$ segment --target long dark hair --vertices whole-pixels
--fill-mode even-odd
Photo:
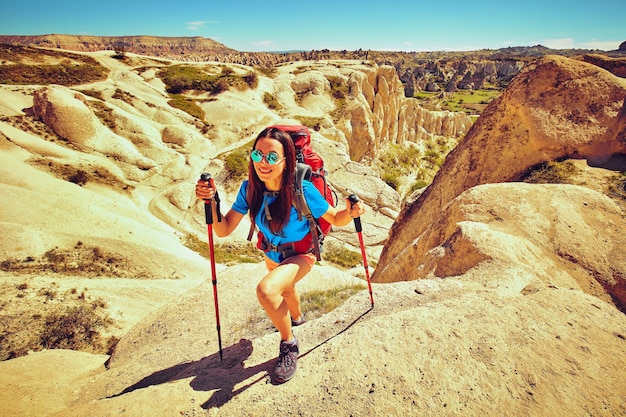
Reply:
[[[272,218],[269,222],[268,227],[275,234],[282,236],[282,230],[288,222],[295,191],[294,187],[295,179],[296,163],[295,148],[292,140],[289,134],[282,130],[272,127],[268,127],[257,136],[252,149],[255,149],[257,142],[263,138],[269,138],[274,139],[281,143],[284,150],[285,162],[285,168],[283,172],[280,189],[276,198],[269,206],[270,213]],[[263,192],[265,191],[264,182],[260,180],[254,168],[253,162],[250,158],[248,168],[249,183],[247,189],[247,200],[250,207],[250,216],[253,223],[263,204]]]

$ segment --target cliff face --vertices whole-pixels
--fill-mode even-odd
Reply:
[[[203,53],[218,52],[228,53],[234,51],[224,45],[209,38],[197,37],[166,37],[144,36],[94,36],[51,34],[50,35],[28,36],[0,36],[0,43],[47,48],[62,49],[73,51],[92,52],[107,50],[121,51],[153,56],[163,57],[193,55],[199,52]]]
[[[374,279],[381,282],[398,280],[398,271],[421,270],[422,277],[433,273],[439,276],[457,275],[461,270],[440,268],[432,270],[432,257],[446,257],[448,252],[470,252],[476,262],[467,264],[463,272],[485,258],[485,249],[476,249],[475,243],[462,249],[453,243],[460,241],[474,241],[467,229],[460,226],[468,219],[461,216],[455,222],[451,216],[440,216],[462,193],[478,185],[514,181],[530,168],[542,162],[569,158],[586,159],[593,164],[605,163],[612,155],[626,155],[626,108],[623,100],[626,95],[626,82],[604,70],[592,65],[562,57],[550,56],[533,63],[517,76],[502,96],[488,108],[470,130],[462,142],[450,154],[433,182],[420,197],[401,212],[391,230],[389,240],[382,253]],[[589,266],[589,279],[602,281],[604,287],[616,287],[614,295],[623,291],[624,281],[623,274],[609,271],[623,271],[626,266],[624,256],[616,256],[619,245],[608,250],[609,267]],[[568,255],[568,251],[560,252],[558,238],[548,233],[549,246],[570,263],[580,262],[580,255]],[[539,211],[543,203],[541,199],[527,202],[529,211]],[[604,223],[621,222],[618,208],[607,209],[613,219]],[[605,231],[620,240],[618,229],[611,227]],[[502,200],[517,199],[512,192],[502,193]],[[601,203],[588,204],[597,208]],[[406,272],[404,276],[417,276]]]
[[[459,112],[433,111],[421,107],[416,99],[405,97],[402,83],[399,79],[394,68],[386,65],[366,64],[356,61],[320,61],[315,63],[303,62],[287,64],[278,67],[278,74],[274,80],[271,92],[279,101],[284,113],[303,113],[325,120],[318,128],[321,134],[346,143],[350,158],[354,161],[361,162],[366,158],[377,158],[381,149],[390,143],[401,144],[408,142],[418,143],[434,137],[461,138],[471,127],[471,117]]]

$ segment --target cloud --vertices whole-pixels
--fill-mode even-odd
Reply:
[[[579,45],[580,48],[589,49],[596,49],[608,51],[615,50],[619,48],[621,41],[601,41],[593,40],[588,42],[584,42]]]
[[[194,21],[190,22],[187,22],[186,25],[187,29],[193,31],[197,31],[201,29],[206,25],[209,24],[213,24],[218,23],[215,21]]]
[[[594,39],[586,42],[577,42],[572,38],[564,38],[560,39],[546,39],[541,42],[542,45],[552,49],[587,49],[612,50],[617,50],[621,41],[599,41]]]
[[[267,46],[272,45],[276,42],[275,41],[267,40],[262,40],[264,41],[252,42],[251,45],[256,46]]]

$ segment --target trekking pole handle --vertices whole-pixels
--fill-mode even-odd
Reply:
[[[209,184],[214,190],[214,199],[216,204],[217,220],[219,222],[221,222],[220,199],[214,181],[210,173],[201,173],[200,180],[209,182]],[[206,224],[213,224],[213,219],[211,207],[211,200],[205,200],[205,210]]]
[[[355,227],[357,232],[360,233],[362,230],[361,220],[360,217],[358,217],[353,219],[354,221]],[[348,198],[351,204],[351,206],[355,204],[360,201],[358,196],[355,194],[350,194]]]

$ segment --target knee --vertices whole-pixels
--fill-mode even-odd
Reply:
[[[267,282],[263,281],[257,285],[256,291],[258,299],[262,302],[265,301],[270,300],[276,296],[276,290],[273,285]]]

